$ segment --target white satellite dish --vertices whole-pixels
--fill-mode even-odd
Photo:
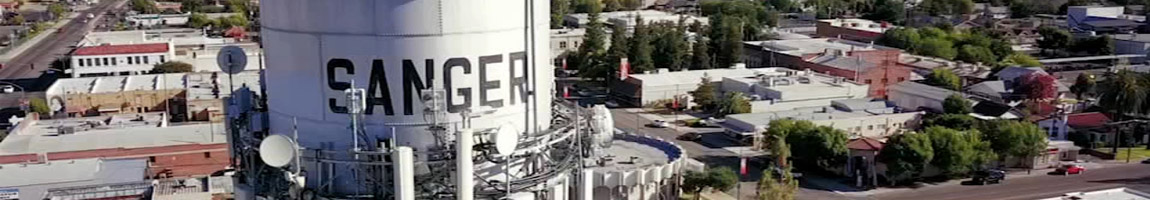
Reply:
[[[497,131],[493,134],[491,139],[494,143],[497,153],[501,155],[509,155],[513,152],[518,145],[519,131],[515,129],[515,127],[509,124],[504,124],[499,127]]]
[[[226,46],[221,48],[217,56],[217,63],[223,72],[230,74],[234,74],[238,73],[242,71],[246,68],[247,61],[247,57],[242,48],[235,46]]]
[[[270,166],[277,167],[283,167],[288,165],[296,158],[297,148],[295,142],[286,136],[282,135],[271,135],[265,138],[264,138],[259,147],[259,155],[263,162]]]

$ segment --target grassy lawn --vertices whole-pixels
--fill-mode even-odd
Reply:
[[[1134,147],[1132,148],[1118,148],[1118,152],[1117,152],[1115,160],[1118,161],[1125,161],[1129,156],[1132,162],[1137,162],[1143,159],[1150,157],[1150,150],[1148,150],[1144,147]],[[1129,154],[1127,153],[1129,149]],[[1106,149],[1109,150],[1109,148]],[[1108,152],[1110,151],[1105,151]]]

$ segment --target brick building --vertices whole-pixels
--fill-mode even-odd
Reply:
[[[901,50],[899,49],[835,38],[817,38],[815,39],[803,39],[744,42],[744,54],[742,60],[750,67],[784,67],[802,70],[809,69],[816,72],[846,78],[850,80],[870,85],[869,97],[886,97],[886,87],[910,79],[911,69],[898,64]]]
[[[862,19],[827,19],[823,20],[819,20],[816,25],[816,36],[830,38],[838,38],[864,42],[871,42],[877,40],[885,31],[898,27],[886,22],[878,22]]]

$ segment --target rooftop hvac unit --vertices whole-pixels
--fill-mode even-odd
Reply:
[[[76,131],[76,127],[72,126],[62,126],[58,128],[58,135],[63,135],[74,134]]]

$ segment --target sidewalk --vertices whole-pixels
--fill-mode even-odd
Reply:
[[[968,178],[956,179],[940,182],[929,183],[920,181],[916,187],[883,187],[867,190],[859,188],[839,182],[839,180],[826,178],[813,174],[804,174],[802,181],[809,183],[823,189],[849,197],[864,197],[881,194],[895,192],[902,192],[926,188],[947,186],[960,185],[962,182],[970,180]],[[1029,172],[1024,169],[1012,169],[1007,172],[1008,179],[1039,176],[1045,176],[1054,171],[1054,167],[1045,169],[1036,169]],[[1128,164],[1123,162],[1104,161],[1106,162],[1077,163],[1084,165],[1088,169],[1097,169],[1123,165]]]
[[[79,16],[79,12],[72,12],[60,20],[55,22],[51,27],[45,30],[33,37],[1,55],[0,56],[0,63],[5,63],[26,51],[30,48],[38,44],[43,40],[54,33],[60,28],[72,21],[75,18]]]

